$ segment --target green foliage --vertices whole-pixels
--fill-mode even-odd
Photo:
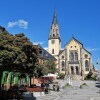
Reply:
[[[44,66],[44,64],[37,64],[34,69],[34,76],[36,77],[40,77],[46,75],[47,75],[48,71],[47,67]]]
[[[45,61],[43,64],[37,64],[34,68],[34,76],[39,77],[46,75],[49,73],[53,73],[57,72],[56,65],[54,61],[50,59],[50,60]]]
[[[67,83],[68,84],[66,84],[62,87],[63,89],[66,88],[73,87]]]
[[[29,40],[23,33],[16,34],[15,36],[5,31],[6,32],[0,33],[0,79],[2,75],[2,72],[7,70],[8,71],[16,72],[20,72],[24,74],[24,73],[27,74],[25,73],[29,74],[33,74],[34,70],[33,72],[35,66],[37,62],[37,48],[33,47],[32,43]],[[1,82],[1,78],[0,80]]]
[[[53,73],[53,74],[57,72],[57,70],[55,62],[51,59],[47,60],[46,63],[45,61],[43,65],[48,69],[47,72],[48,73]]]
[[[90,69],[90,71],[85,78],[85,80],[95,80],[95,77],[91,77],[93,76],[93,73]]]
[[[85,83],[81,84],[87,86],[89,86]]]
[[[65,75],[64,73],[59,73],[59,75],[58,75],[60,79],[64,79]]]
[[[85,86],[89,86],[85,83],[84,83],[80,85],[80,88],[83,88]]]
[[[1,71],[6,70],[16,71],[15,70],[18,72],[29,73],[31,69],[32,71],[37,61],[37,54],[36,50],[37,51],[35,47],[34,48],[32,44],[29,40],[23,33],[17,34],[14,36],[12,34],[6,33],[0,33],[0,69]]]

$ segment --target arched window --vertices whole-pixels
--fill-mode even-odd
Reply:
[[[52,49],[52,54],[54,54],[54,49]]]
[[[62,71],[65,71],[65,62],[63,60],[61,64],[62,66]]]
[[[74,61],[74,54],[72,53],[70,53],[70,61]]]
[[[66,66],[65,65],[64,61],[62,61],[62,67]]]
[[[78,54],[79,53],[75,52],[75,59],[77,62],[78,58]]]
[[[87,60],[85,60],[85,65],[86,71],[89,71],[89,61]]]
[[[55,37],[55,34],[53,34],[53,37]]]
[[[89,67],[89,64],[88,60],[85,60],[85,67]]]

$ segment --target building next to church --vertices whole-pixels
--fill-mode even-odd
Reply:
[[[60,73],[65,73],[67,75],[75,75],[73,76],[77,75],[80,76],[84,75],[83,76],[89,73],[90,70],[93,70],[93,66],[92,61],[91,53],[84,48],[83,44],[79,41],[73,36],[72,37],[66,44],[63,50],[61,48],[61,40],[59,31],[59,27],[57,19],[56,13],[54,10],[54,14],[52,24],[50,29],[50,33],[48,39],[48,52],[52,55],[57,59],[57,68],[59,69]]]
[[[47,51],[43,48],[42,49],[42,45],[41,47],[38,43],[38,45],[33,45],[36,49],[37,47],[37,51],[38,63],[41,64],[42,64],[47,61],[52,60],[55,62],[56,62],[56,58],[53,56]]]

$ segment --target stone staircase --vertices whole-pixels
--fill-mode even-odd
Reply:
[[[81,80],[82,78],[82,76],[78,75],[66,75],[64,79],[68,79],[69,77],[73,80]]]
[[[82,78],[82,76],[78,75],[72,75],[72,80],[81,80]]]

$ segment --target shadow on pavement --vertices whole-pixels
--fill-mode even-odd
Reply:
[[[36,97],[24,97],[24,99],[22,100],[36,100]]]
[[[100,83],[96,83],[96,84],[100,84]]]
[[[100,88],[100,82],[97,82],[96,85],[97,88]]]
[[[100,85],[96,85],[97,88],[100,88]]]

